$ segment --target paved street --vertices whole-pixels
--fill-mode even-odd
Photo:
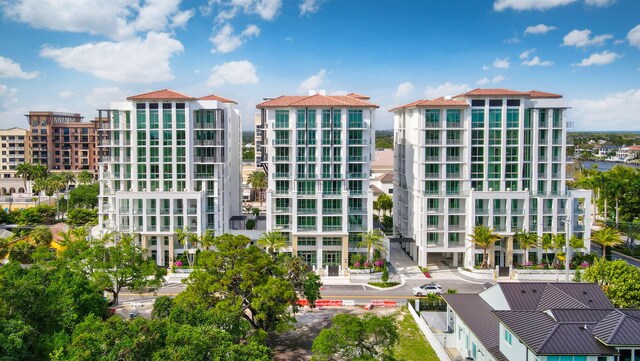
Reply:
[[[380,290],[365,284],[335,284],[331,279],[323,279],[325,284],[321,292],[323,299],[332,299],[353,300],[358,304],[365,304],[373,300],[383,299],[394,300],[402,303],[409,298],[415,298],[412,294],[411,289],[424,283],[431,282],[438,282],[445,290],[454,289],[459,293],[476,293],[484,289],[483,285],[486,281],[468,278],[460,274],[456,268],[446,266],[436,259],[428,267],[431,278],[426,278],[414,262],[402,250],[398,244],[392,244],[392,251],[390,273],[390,279],[403,283],[402,285],[393,288]],[[171,277],[169,283],[158,291],[156,295],[176,295],[185,289],[185,285],[181,283],[177,277]],[[154,294],[148,293],[141,295],[124,290],[120,297],[121,303],[135,301],[150,301],[156,298]],[[344,278],[341,283],[349,283]]]

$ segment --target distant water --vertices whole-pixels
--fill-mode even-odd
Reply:
[[[585,169],[589,169],[594,165],[592,164],[596,164],[598,168],[598,170],[605,171],[609,170],[615,166],[618,165],[640,168],[640,164],[622,163],[613,162],[597,161],[584,161],[581,166]]]

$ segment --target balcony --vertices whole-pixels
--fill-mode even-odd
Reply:
[[[298,225],[297,230],[300,232],[313,232],[317,231],[317,226],[315,225]]]
[[[425,156],[425,162],[439,162],[440,160],[440,156]]]
[[[323,208],[323,214],[327,215],[332,214],[341,214],[342,212],[342,208]]]
[[[290,140],[288,139],[274,139],[272,142],[273,145],[290,145]]]
[[[332,197],[341,196],[342,192],[343,191],[324,191],[323,190],[322,195],[328,197]]]
[[[543,211],[544,214],[552,214],[553,212],[553,208],[544,208]]]
[[[428,214],[442,213],[444,210],[443,208],[439,207],[437,208],[427,208],[427,210],[426,210]]]
[[[288,224],[275,224],[274,227],[275,229],[280,230],[290,230],[291,226]]]
[[[511,214],[514,215],[520,215],[524,214],[524,208],[512,208],[511,210]]]
[[[348,127],[353,129],[354,128],[365,128],[365,126],[364,122],[354,121],[350,121],[352,122],[348,122]]]
[[[289,162],[290,160],[290,156],[275,156],[271,159],[273,159],[273,162]]]
[[[446,173],[446,175],[447,179],[456,178],[461,178],[461,173],[459,172],[449,172],[451,173]]]
[[[438,173],[425,173],[425,179],[440,179],[440,174]]]
[[[291,178],[291,173],[289,172],[277,172],[279,173],[275,173],[274,176],[275,179]]]
[[[454,162],[458,162],[462,160],[462,157],[460,156],[448,156],[450,155],[446,156],[446,161]]]
[[[439,139],[425,139],[425,142],[423,142],[427,145],[439,145],[441,144],[441,140]]]
[[[462,144],[462,140],[460,139],[447,139],[446,142],[447,145],[460,145]]]
[[[323,225],[322,230],[325,232],[331,232],[342,231],[342,226],[340,225]]]
[[[578,206],[573,208],[573,213],[578,215],[585,214],[585,210],[584,206]]]
[[[364,145],[366,144],[366,140],[364,139],[348,139],[348,145]]]
[[[120,208],[119,211],[120,214],[123,215],[128,215],[130,211],[129,208]]]
[[[462,128],[462,122],[456,121],[447,121],[447,128]]]
[[[366,227],[365,225],[357,224],[350,224],[348,228],[349,232],[362,232],[366,231]]]
[[[506,213],[506,209],[504,208],[494,208],[493,213],[493,214],[498,215],[505,215]]]
[[[457,208],[449,208],[449,213],[452,214],[458,214],[465,213],[465,209],[463,208],[459,208],[459,207]]]
[[[187,214],[189,215],[193,215],[197,214],[197,208],[193,207],[191,207],[187,209]]]
[[[367,159],[363,156],[349,156],[348,158],[349,162],[365,162],[366,160]]]
[[[274,207],[274,213],[290,213],[292,209],[291,207]],[[299,210],[299,213],[303,213],[302,210]]]
[[[280,195],[288,195],[290,191],[288,190],[290,189],[276,189],[275,194]],[[305,194],[301,192],[300,192],[297,194]]]
[[[367,209],[360,207],[349,207],[348,211],[349,211],[350,214],[361,213],[366,213],[367,211]]]
[[[440,128],[442,127],[442,123],[440,122],[425,122],[425,128]]]
[[[477,215],[487,215],[489,214],[489,210],[486,208],[476,208],[475,213]]]
[[[297,213],[300,214],[316,214],[317,212],[317,208],[298,208]],[[290,211],[286,211],[284,212],[288,212]]]
[[[365,194],[363,190],[350,190],[349,193],[350,196],[360,196]]]
[[[539,162],[546,162],[548,159],[548,157],[546,156],[539,156],[538,159]]]
[[[363,172],[355,172],[351,173],[347,173],[347,178],[352,179],[354,179],[367,178],[367,174]]]
[[[449,231],[464,231],[466,229],[465,225],[449,225]]]

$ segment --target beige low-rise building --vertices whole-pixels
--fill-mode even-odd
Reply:
[[[16,168],[21,163],[29,162],[29,148],[28,130],[21,128],[14,127],[7,129],[0,129],[0,178],[4,179],[11,178],[15,178]]]

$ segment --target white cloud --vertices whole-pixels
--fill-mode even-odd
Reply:
[[[550,26],[543,24],[537,24],[539,25],[531,26],[527,27],[524,32],[526,34],[544,34],[548,32],[556,29],[556,27],[554,26]]]
[[[20,64],[13,61],[12,59],[0,56],[0,78],[12,78],[31,79],[35,78],[40,74],[36,71],[28,72],[23,71]]]
[[[615,3],[615,0],[585,0],[586,5],[594,7],[607,7]]]
[[[497,58],[496,58],[493,63],[494,68],[507,69],[510,67],[510,63],[508,59],[508,58],[501,59]]]
[[[6,86],[2,84],[0,84],[0,108],[2,109],[6,109],[17,102],[16,93],[17,95],[17,90],[13,88],[9,88]]]
[[[425,93],[425,97],[428,99],[432,99],[437,98],[443,96],[454,96],[472,90],[467,84],[454,84],[450,82],[446,82],[434,88],[427,86]]]
[[[103,35],[114,40],[123,40],[136,36],[137,32],[158,31],[163,31],[169,26],[177,27],[184,26],[194,11],[180,11],[180,0],[147,0],[143,2],[135,0],[9,0],[3,2],[0,6],[7,17],[13,20],[25,23],[32,27],[42,29],[72,32],[85,32],[96,35]]]
[[[213,12],[217,12],[216,19],[217,22],[224,22],[233,19],[241,12],[250,15],[257,15],[265,20],[270,21],[276,18],[282,5],[282,0],[209,0],[207,4],[200,7],[200,10],[203,15],[208,15]]]
[[[604,51],[600,53],[595,53],[588,57],[583,59],[580,63],[574,64],[572,65],[583,67],[595,65],[605,65],[609,64],[613,62],[621,56],[619,54],[607,51]]]
[[[210,75],[206,83],[207,86],[212,87],[219,87],[226,84],[238,85],[249,84],[257,84],[259,81],[255,67],[252,63],[246,60],[242,60],[240,61],[236,61],[226,62],[213,67]]]
[[[172,55],[183,51],[183,45],[168,34],[164,33],[149,32],[145,39],[137,38],[131,39],[121,42],[102,42],[85,44],[77,47],[59,48],[46,47],[40,52],[40,56],[53,59],[62,67],[91,74],[99,78],[121,82],[140,83],[146,83],[170,80],[174,78],[169,65],[169,60]]]
[[[321,69],[317,74],[313,75],[306,79],[301,83],[297,89],[298,93],[307,93],[311,90],[315,90],[319,88],[324,82],[326,75],[326,69]]]
[[[594,36],[592,39],[590,36],[591,32],[589,29],[579,30],[575,29],[568,33],[563,39],[563,46],[575,46],[576,48],[583,47],[594,46],[599,46],[604,45],[607,39],[611,39],[614,37],[610,34],[606,34]]]
[[[521,53],[519,56],[520,59],[528,59],[531,54],[537,50],[534,48],[527,50]]]
[[[502,75],[498,75],[496,76],[492,79],[492,83],[498,83],[504,81],[506,78]]]
[[[632,89],[627,91],[609,94],[601,99],[580,99],[569,102],[572,109],[571,119],[575,119],[576,128],[580,130],[622,130],[637,129],[638,117],[640,113],[640,89]]]
[[[483,71],[487,71],[489,70],[489,66],[485,65],[483,65],[482,68]]]
[[[576,0],[495,0],[493,6],[495,11],[502,11],[510,8],[514,10],[520,11],[527,10],[546,10],[552,8],[569,4]]]
[[[73,94],[73,92],[69,90],[66,90],[58,92],[58,97],[63,99],[67,99],[71,97]]]
[[[88,105],[95,109],[101,108],[103,109],[109,107],[110,102],[117,101],[122,101],[127,97],[127,93],[118,87],[96,87],[91,90],[88,95],[84,98],[84,102]]]
[[[476,80],[476,85],[483,85],[487,84],[491,82],[489,78],[485,77],[482,78],[477,81]]]
[[[249,25],[239,34],[235,34],[232,26],[226,23],[217,34],[209,39],[215,46],[212,52],[228,53],[236,49],[246,42],[250,37],[257,36],[260,34],[260,28],[255,25]]]
[[[302,0],[302,1],[299,6],[300,11],[300,15],[310,14],[315,13],[319,10],[319,5],[318,0]]]
[[[518,44],[522,41],[521,40],[517,35],[513,35],[512,37],[504,40],[503,42],[506,44]]]
[[[415,87],[413,83],[409,82],[404,82],[400,84],[399,83],[397,90],[395,94],[395,97],[399,98],[403,98],[409,95],[413,92]]]
[[[550,66],[554,64],[554,62],[550,61],[542,61],[540,57],[536,56],[532,58],[533,59],[523,61],[521,64],[523,65],[530,66]]]
[[[190,10],[181,11],[176,13],[171,19],[171,27],[174,28],[184,28],[189,20],[195,15],[195,10],[193,9],[188,9]]]
[[[627,35],[627,38],[630,44],[631,45],[640,48],[640,25],[636,25],[632,30],[631,29]]]

